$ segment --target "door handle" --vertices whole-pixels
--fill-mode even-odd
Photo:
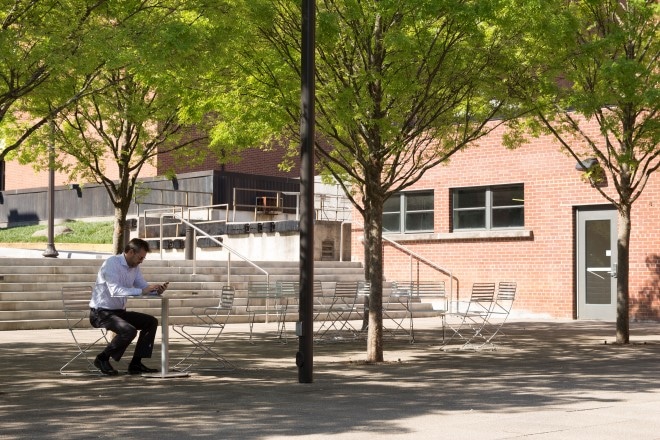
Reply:
[[[617,268],[617,263],[614,263],[610,272],[612,278],[616,278],[617,276],[617,272],[618,266]]]

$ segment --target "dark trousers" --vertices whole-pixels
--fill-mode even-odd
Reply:
[[[103,353],[117,361],[119,361],[127,348],[136,336],[139,329],[141,331],[137,341],[134,356],[140,358],[150,358],[152,354],[155,337],[158,324],[158,320],[154,317],[150,315],[142,313],[123,310],[90,309],[90,322],[94,328],[104,328],[117,334],[110,342],[104,350]]]

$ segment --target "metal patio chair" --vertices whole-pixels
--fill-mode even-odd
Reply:
[[[345,332],[350,332],[353,339],[359,332],[353,327],[349,321],[352,313],[358,312],[357,302],[358,298],[358,283],[354,281],[336,281],[334,292],[331,303],[327,308],[327,313],[320,327],[316,332],[316,339],[322,339],[327,336],[331,336],[336,339],[345,337]]]
[[[516,282],[504,281],[498,283],[497,294],[486,323],[481,332],[486,339],[485,343],[494,346],[494,339],[509,338],[502,330],[503,325],[507,320],[509,316],[515,299],[517,287]]]
[[[97,346],[106,345],[109,341],[109,337],[107,331],[102,328],[94,328],[89,325],[89,317],[90,309],[89,304],[92,293],[92,287],[89,285],[67,285],[62,287],[61,292],[64,313],[68,329],[72,336],[78,352],[60,368],[60,374],[67,375],[81,374],[68,369],[75,361],[79,360],[83,361],[88,372],[82,374],[96,374],[101,375],[100,371],[93,363],[95,356],[90,353],[91,349]]]
[[[461,344],[460,349],[478,349],[487,344],[488,336],[484,334],[484,329],[488,322],[490,315],[495,303],[495,283],[473,283],[470,299],[465,310],[449,313],[445,313],[444,317],[447,325],[453,332],[448,339],[446,339],[442,345],[446,347],[453,341],[458,339]]]
[[[220,363],[222,370],[232,370],[237,368],[216,351],[215,346],[225,328],[232,310],[236,291],[230,286],[223,286],[220,292],[219,303],[214,306],[193,307],[191,312],[196,318],[195,322],[191,324],[173,325],[173,330],[192,344],[192,350],[173,366],[173,370],[187,371],[199,363],[203,358],[211,358]]]
[[[299,281],[294,281],[278,280],[275,285],[276,289],[276,295],[279,306],[279,311],[277,316],[278,320],[277,324],[278,324],[277,330],[279,339],[283,340],[283,343],[287,343],[286,324],[286,317],[288,313],[295,313],[298,311],[299,303],[299,295],[300,285]]]
[[[319,280],[315,279],[313,287],[313,298],[314,296],[313,307],[314,321],[324,321],[327,315],[329,308],[331,302],[334,294],[328,294]]]
[[[267,318],[270,313],[276,313],[279,318],[280,309],[277,298],[277,293],[275,284],[264,281],[249,281],[248,285],[246,311],[248,315],[248,319],[250,332],[250,343],[252,343],[253,331],[254,325],[258,314],[265,314]]]
[[[411,290],[409,284],[392,282],[389,288],[383,282],[382,305],[383,332],[387,332],[394,337],[401,333],[411,338],[412,323],[411,304]],[[407,324],[404,323],[408,320]]]
[[[394,283],[395,287],[392,294],[392,299],[400,304],[406,310],[406,315],[401,318],[395,324],[402,330],[409,335],[411,344],[415,342],[414,325],[414,319],[416,314],[424,313],[426,317],[430,314],[442,317],[443,339],[444,341],[445,322],[445,318],[448,308],[447,294],[445,288],[445,283],[442,279],[441,280],[425,281],[401,282]],[[402,327],[407,317],[409,321],[409,328]]]

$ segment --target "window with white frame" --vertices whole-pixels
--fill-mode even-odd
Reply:
[[[452,209],[453,217],[453,230],[519,228],[524,227],[524,188],[523,184],[453,189],[452,193],[453,205]]]
[[[434,195],[432,190],[420,191],[403,192],[393,195],[385,201],[383,216],[383,228],[384,232],[399,233],[403,232],[408,233],[432,232],[434,227]]]

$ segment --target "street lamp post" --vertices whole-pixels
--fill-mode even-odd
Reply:
[[[315,93],[314,78],[315,62],[314,58],[315,42],[315,0],[302,0],[302,42],[301,65],[301,119],[300,123],[301,145],[300,236],[300,263],[299,320],[297,324],[297,334],[299,338],[299,350],[296,355],[296,364],[298,368],[299,383],[313,383],[313,323],[314,221],[314,158]]]
[[[48,182],[47,205],[48,224],[47,229],[48,241],[46,249],[42,255],[45,257],[49,257],[56,258],[59,254],[55,248],[54,239],[54,203],[55,161],[54,138],[54,132],[55,128],[53,119],[50,121],[51,127],[51,136],[49,144],[49,177]]]

